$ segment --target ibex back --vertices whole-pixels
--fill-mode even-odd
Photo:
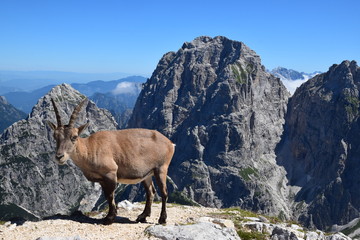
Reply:
[[[114,191],[118,182],[128,184],[135,184],[141,182],[145,188],[147,193],[145,209],[138,217],[136,221],[142,222],[146,222],[146,217],[150,216],[151,212],[151,206],[155,193],[155,189],[152,180],[152,176],[155,176],[156,181],[161,192],[162,202],[162,208],[159,220],[160,224],[166,223],[167,214],[166,213],[167,192],[166,181],[168,168],[175,150],[174,145],[169,139],[157,131],[144,129],[132,129],[112,131],[100,131],[93,134],[86,138],[80,138],[79,136],[84,129],[88,126],[88,122],[76,129],[74,126],[76,118],[82,107],[87,100],[83,100],[74,110],[67,125],[62,124],[59,112],[53,99],[51,99],[57,119],[57,126],[49,121],[48,124],[54,131],[54,137],[56,141],[56,150],[55,161],[60,164],[64,164],[69,158],[81,169],[87,179],[91,181],[100,183],[109,204],[109,211],[107,215],[104,219],[104,224],[110,224],[114,222],[117,213],[114,198]]]

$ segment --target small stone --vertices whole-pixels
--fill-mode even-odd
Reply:
[[[256,222],[261,222],[261,220],[259,218],[255,217],[244,217],[244,219],[245,219]]]
[[[222,226],[222,227],[231,228],[235,228],[235,226],[233,222],[234,221],[232,221],[228,219],[214,219],[214,221],[213,222]]]
[[[269,223],[269,221],[266,217],[262,216],[259,216],[259,220],[262,222],[267,223]]]
[[[15,223],[8,226],[9,231],[10,230],[14,230],[17,226],[17,224]]]

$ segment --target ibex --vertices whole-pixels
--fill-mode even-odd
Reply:
[[[55,161],[62,166],[70,157],[75,164],[80,168],[87,179],[94,182],[99,182],[103,190],[109,205],[109,210],[107,215],[104,219],[104,224],[113,224],[117,213],[114,197],[114,191],[118,182],[126,184],[135,184],[141,182],[146,190],[146,202],[144,210],[138,217],[136,221],[141,222],[146,222],[146,217],[150,216],[151,212],[151,207],[155,192],[155,190],[152,180],[152,176],[154,176],[161,192],[162,202],[162,207],[160,217],[158,221],[161,224],[166,223],[167,214],[166,211],[166,204],[168,196],[166,182],[168,168],[175,150],[175,146],[170,140],[160,133],[154,130],[140,129],[132,129],[108,131],[101,131],[94,133],[86,138],[78,137],[88,126],[89,122],[77,128],[74,127],[75,121],[82,107],[87,100],[85,99],[76,106],[70,118],[68,125],[63,125],[59,113],[58,109],[53,99],[51,99],[57,121],[57,126],[49,121],[48,124],[54,132],[54,138],[56,141],[56,148]]]

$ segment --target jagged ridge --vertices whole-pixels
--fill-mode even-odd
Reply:
[[[301,86],[295,93],[289,102],[284,135],[282,142],[277,151],[278,163],[286,167],[294,201],[294,215],[303,222],[324,229],[334,224],[344,225],[353,219],[359,217],[360,203],[359,183],[358,179],[360,148],[359,133],[360,127],[359,114],[360,100],[359,96],[360,84],[360,70],[355,61],[345,61],[338,65],[333,65],[328,72],[318,75]]]

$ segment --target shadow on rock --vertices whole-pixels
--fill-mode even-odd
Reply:
[[[68,220],[81,223],[95,224],[102,225],[103,223],[103,219],[101,218],[94,218],[84,215],[82,212],[78,211],[69,216],[63,215],[57,215],[43,219],[46,220],[55,220],[57,219]],[[133,221],[128,218],[116,216],[114,223],[120,223],[133,224],[138,222]]]

